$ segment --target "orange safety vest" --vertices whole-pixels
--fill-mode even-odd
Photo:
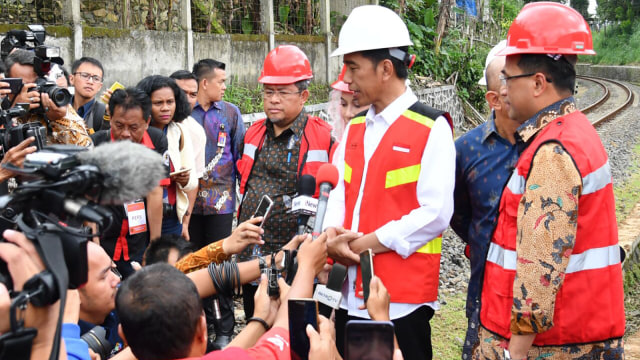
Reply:
[[[565,274],[564,282],[557,293],[552,328],[536,335],[534,345],[541,346],[590,343],[621,337],[625,329],[622,274],[615,211],[615,204],[608,157],[596,131],[582,112],[574,112],[548,123],[521,156],[502,196],[497,226],[488,252],[483,285],[480,321],[485,328],[507,339],[511,337],[510,325],[513,300],[513,286],[517,264],[516,243],[518,206],[523,195],[534,155],[540,146],[551,141],[560,144],[573,159],[581,175],[583,186],[579,199],[576,240]]]
[[[300,142],[300,150],[298,158],[298,178],[303,175],[308,174],[315,176],[318,170],[321,165],[328,162],[336,144],[331,135],[331,126],[323,120],[318,117],[308,116],[304,130],[304,134]],[[266,119],[261,119],[252,124],[246,132],[244,140],[244,148],[242,157],[237,162],[237,166],[240,176],[239,195],[244,195],[246,185],[250,177],[256,156],[260,151],[264,143],[266,135],[266,127],[265,123]]]
[[[352,227],[354,210],[359,212],[359,222],[358,231],[365,233],[373,232],[390,221],[397,220],[420,206],[417,197],[417,184],[420,174],[422,157],[433,125],[437,117],[443,115],[449,119],[448,114],[416,102],[397,119],[388,128],[369,161],[366,179],[362,178],[365,165],[364,148],[364,135],[366,126],[364,113],[351,120],[345,150],[344,180],[345,190],[345,215],[344,226],[348,228]],[[392,302],[420,304],[437,300],[442,239],[441,235],[427,243],[413,254],[405,259],[393,251],[377,254],[373,259],[374,273],[380,278],[387,288]],[[360,267],[358,266],[356,285],[356,294],[363,289]],[[361,186],[364,186],[362,199],[359,209],[355,208]]]

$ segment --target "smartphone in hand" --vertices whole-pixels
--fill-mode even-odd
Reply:
[[[252,218],[261,216],[263,219],[259,226],[262,227],[268,216],[269,215],[273,205],[273,202],[268,195],[263,195],[252,217]]]
[[[290,342],[290,352],[292,360],[307,360],[310,348],[310,342],[306,332],[306,326],[310,323],[317,332],[318,330],[318,305],[316,300],[312,299],[288,299],[288,311]]]
[[[394,349],[394,327],[392,322],[384,321],[356,320],[347,321],[345,333],[345,355],[344,360],[356,360],[367,359],[392,360]]]
[[[9,87],[11,94],[17,94],[21,91],[23,86],[23,82],[21,78],[2,78],[1,80],[0,78],[0,82],[4,82],[9,84]]]
[[[370,284],[371,280],[374,275],[373,263],[372,260],[373,254],[371,249],[368,249],[360,253],[360,263],[362,278],[363,293],[365,304],[367,301],[369,296],[370,290]]]

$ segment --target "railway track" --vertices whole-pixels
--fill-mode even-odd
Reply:
[[[577,76],[577,78],[597,84],[603,91],[603,95],[595,102],[581,109],[591,121],[595,128],[615,116],[633,103],[634,95],[633,91],[624,83],[614,80],[588,76]]]

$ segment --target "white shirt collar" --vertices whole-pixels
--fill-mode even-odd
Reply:
[[[382,111],[376,115],[372,104],[370,107],[366,115],[366,122],[371,123],[378,119],[385,121],[389,126],[406,110],[416,102],[419,101],[409,86],[406,86],[405,92],[397,98]]]

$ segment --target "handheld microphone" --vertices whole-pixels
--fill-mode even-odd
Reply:
[[[346,278],[347,272],[347,268],[339,263],[334,263],[329,275],[327,285],[318,284],[314,293],[313,298],[319,302],[319,313],[325,317],[330,318],[333,309],[339,309],[342,298],[342,286]]]
[[[79,153],[76,156],[82,165],[95,165],[104,176],[100,204],[111,205],[116,205],[142,198],[157,186],[162,179],[167,177],[166,170],[161,155],[143,145],[126,141],[120,141],[101,144],[93,149]]]
[[[310,216],[315,216],[317,209],[318,200],[313,197],[316,187],[316,181],[314,176],[305,173],[300,179],[298,183],[298,195],[292,201],[292,213],[298,215],[297,220],[298,230],[296,235],[301,235],[305,233],[307,228],[307,224]]]
[[[320,167],[317,174],[316,181],[319,185],[319,196],[316,217],[313,229],[312,236],[314,240],[319,236],[322,231],[322,227],[325,213],[326,212],[329,193],[337,184],[339,177],[338,169],[332,164],[326,163]]]

